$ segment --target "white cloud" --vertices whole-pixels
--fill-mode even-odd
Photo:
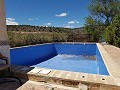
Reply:
[[[56,17],[64,17],[68,15],[67,13],[63,13],[56,15]]]
[[[19,23],[14,20],[16,19],[12,18],[6,18],[6,25],[19,25]]]
[[[39,20],[39,18],[29,18],[28,20],[30,21],[35,20]]]
[[[49,26],[50,25],[51,25],[50,21],[49,23],[45,24]]]
[[[68,25],[63,28],[73,28],[73,26],[70,26]]]
[[[74,21],[69,21],[68,24],[74,24],[76,22]]]
[[[80,23],[76,20],[75,21],[76,23]]]
[[[31,21],[33,20],[35,20],[31,18],[27,19]]]
[[[43,27],[47,27],[49,26],[45,26]]]
[[[74,21],[69,21],[68,24],[73,24],[78,23],[76,24],[80,23],[76,20],[72,20]]]

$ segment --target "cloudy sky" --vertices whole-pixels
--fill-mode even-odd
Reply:
[[[6,19],[7,25],[16,25],[25,24],[29,25],[44,26],[51,26],[62,27],[71,28],[82,27],[84,24],[85,23],[84,18],[89,15],[88,7],[90,3],[90,0],[5,0],[6,12]]]

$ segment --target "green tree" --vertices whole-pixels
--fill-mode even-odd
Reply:
[[[89,36],[90,41],[97,42],[98,42],[102,33],[102,31],[104,27],[103,23],[99,20],[95,19],[94,20],[92,16],[88,16],[85,20],[86,21],[85,24],[85,30],[88,35],[89,33]],[[91,35],[93,37],[90,38]]]
[[[92,0],[92,2],[90,6],[89,5],[89,9],[90,11],[92,16],[90,17],[89,15],[86,19],[86,21],[85,28],[87,32],[88,33],[89,33],[93,36],[93,40],[96,40],[94,39],[103,36],[104,32],[106,27],[110,25],[113,21],[114,17],[120,13],[120,0]],[[110,37],[111,38],[106,38],[107,41],[111,44],[115,43],[114,42],[113,37],[115,33],[116,36],[115,32],[113,32],[111,28],[113,25],[111,25],[111,26],[107,28],[106,33],[106,37]]]
[[[107,27],[105,33],[105,38],[107,42],[113,45],[120,47],[120,15],[118,15],[112,20],[114,21],[110,24],[111,25]]]
[[[89,11],[90,9],[91,14],[102,20],[103,20],[104,24],[107,26],[112,22],[114,17],[115,17],[116,14],[120,13],[120,0],[92,0],[92,3],[89,7]]]

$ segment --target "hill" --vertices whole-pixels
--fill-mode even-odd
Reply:
[[[7,28],[8,34],[10,41],[11,48],[12,47],[16,47],[28,45],[37,44],[45,43],[58,42],[71,42],[75,41],[76,43],[76,41],[81,42],[88,41],[88,36],[86,36],[84,32],[84,28],[83,27],[79,28],[75,28],[73,29],[69,28],[55,27],[48,27],[38,26],[22,25],[8,25]]]

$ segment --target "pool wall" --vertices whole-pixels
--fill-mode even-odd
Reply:
[[[57,54],[65,54],[78,55],[88,55],[93,56],[91,55],[96,55],[96,44],[54,44],[55,48],[57,52]]]
[[[97,63],[99,67],[98,66],[99,72],[99,74],[105,75],[109,75],[109,74],[103,60],[99,51],[98,47],[96,47],[96,54],[97,58],[96,56],[97,60]]]
[[[49,59],[55,56],[56,56],[56,51],[53,44],[45,44],[43,45],[29,46],[25,47],[17,48],[10,49],[11,63],[13,65],[20,65],[29,66],[34,65]]]
[[[99,74],[105,75],[109,75],[105,65],[101,56],[98,48],[96,44],[58,44],[54,43],[56,44],[46,44],[31,46],[27,46],[18,48],[14,48],[10,50],[11,60],[11,64],[14,65],[19,65],[30,66],[35,65],[51,58],[59,54],[63,54],[78,55],[82,55],[93,56],[93,55],[97,57],[97,63],[99,67]]]

